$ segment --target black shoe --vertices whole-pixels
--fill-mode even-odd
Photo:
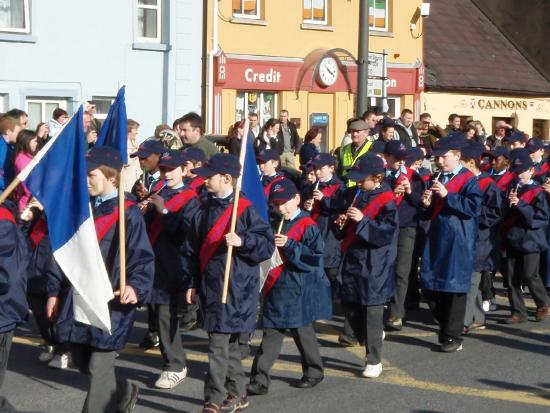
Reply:
[[[391,331],[398,331],[402,330],[403,326],[403,319],[395,316],[390,316],[387,321],[386,324],[386,328]]]
[[[140,348],[145,349],[153,349],[151,348],[159,347],[159,338],[157,333],[148,331],[139,345]]]
[[[347,336],[349,335],[341,334],[338,338],[338,342],[341,344],[345,346],[352,347],[356,346],[359,344],[357,340],[357,339]]]
[[[117,413],[130,413],[134,412],[137,402],[139,394],[139,388],[137,384],[133,383],[128,383],[126,387],[124,398],[119,404],[117,408]]]
[[[198,322],[197,320],[192,320],[182,325],[181,328],[184,331],[191,331],[198,328],[199,327]]]
[[[250,395],[266,395],[268,392],[268,387],[265,386],[257,382],[251,382],[251,383],[247,385],[247,394]]]
[[[323,380],[323,377],[319,378],[314,378],[302,377],[302,379],[294,384],[293,386],[297,388],[301,388],[303,389],[315,387],[318,384]]]
[[[443,352],[450,353],[460,351],[463,349],[462,343],[460,341],[452,339],[450,339],[441,344],[440,350]]]

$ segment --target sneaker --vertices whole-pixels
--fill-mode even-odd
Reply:
[[[44,345],[46,346],[42,346],[42,351],[38,357],[39,361],[43,363],[47,363],[51,361],[54,357],[55,356],[54,347],[49,345]]]
[[[463,348],[462,343],[456,340],[450,339],[448,340],[442,344],[440,348],[442,352],[450,353],[455,352],[461,351]]]
[[[187,372],[187,368],[185,368],[180,372],[162,371],[159,377],[154,384],[156,388],[167,389],[171,389],[175,387],[179,384],[186,378]]]
[[[69,367],[71,361],[70,357],[70,353],[63,353],[59,354],[56,354],[48,363],[48,367],[58,369],[65,369]]]
[[[117,413],[132,413],[135,411],[135,407],[137,403],[139,395],[139,388],[137,384],[133,383],[127,382],[124,397],[123,395],[123,400],[120,401],[117,408]]]
[[[373,365],[368,363],[362,373],[362,376],[368,378],[378,378],[382,372],[383,370],[382,363],[380,363]]]
[[[489,300],[484,300],[482,303],[482,308],[484,312],[488,312],[490,311],[491,303]]]
[[[543,307],[537,308],[536,313],[536,320],[537,322],[541,322],[545,320],[547,317],[549,313],[549,308],[545,306],[546,307]]]
[[[384,330],[382,330],[382,341],[384,341],[386,337],[386,334]]]
[[[359,345],[359,344],[357,340],[358,339],[352,338],[344,334],[341,334],[338,338],[338,342],[343,345],[349,347],[353,347]]]
[[[248,399],[246,395],[239,397],[238,396],[229,394],[222,404],[221,408],[221,412],[232,413],[246,409],[249,405]]]
[[[154,348],[159,347],[160,344],[158,335],[157,333],[148,331],[139,345],[140,348],[146,349],[150,349]]]
[[[512,315],[508,317],[503,321],[507,324],[518,324],[527,321],[527,318],[524,316],[516,314],[512,314]]]
[[[206,403],[203,407],[202,413],[220,413],[222,412],[221,407],[213,403]]]
[[[387,321],[386,323],[386,327],[391,330],[398,331],[402,330],[403,324],[403,319],[398,317],[392,316],[390,316]]]
[[[257,382],[253,381],[247,385],[247,394],[250,395],[264,395],[268,394],[268,387],[265,386]]]

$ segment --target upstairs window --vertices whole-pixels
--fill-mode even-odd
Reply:
[[[29,0],[0,0],[0,32],[26,33],[30,33],[29,14]]]
[[[260,0],[232,0],[233,17],[242,18],[260,19]]]
[[[384,31],[388,31],[388,0],[369,0],[369,26],[370,30]]]
[[[144,42],[149,42],[160,43],[161,41],[162,17],[161,0],[138,0],[138,40]]]
[[[303,5],[303,22],[307,24],[321,24],[326,25],[328,21],[327,16],[327,4],[328,0],[304,0]]]

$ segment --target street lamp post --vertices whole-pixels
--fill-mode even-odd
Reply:
[[[357,68],[358,72],[357,81],[357,91],[356,116],[359,117],[368,109],[368,71],[369,27],[369,0],[360,0],[359,23],[358,55]]]

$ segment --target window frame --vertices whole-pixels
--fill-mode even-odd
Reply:
[[[310,19],[304,19],[302,20],[303,24],[319,25],[323,26],[327,26],[328,24],[328,1],[330,0],[323,0],[324,4],[324,19],[323,21]],[[313,4],[315,0],[310,0],[311,2],[311,15],[313,18]],[[302,13],[305,8],[305,0],[303,0]]]
[[[151,43],[160,44],[162,41],[162,29],[163,31],[162,22],[162,0],[156,0],[157,3],[156,6],[150,5],[140,4],[139,0],[136,1],[137,9],[136,21],[138,33],[137,37],[137,41],[143,43]],[[157,37],[142,37],[139,31],[139,13],[140,9],[147,10],[157,10]]]
[[[370,14],[371,9],[370,2],[369,0],[369,31],[388,32],[389,32],[389,0],[372,0],[373,2],[373,8],[372,6],[373,13],[372,15],[373,19],[373,23],[371,26],[370,22],[371,12]],[[385,26],[383,27],[377,27],[375,26],[376,20],[376,12],[375,14],[376,6],[376,1],[385,1]]]
[[[262,20],[261,19],[261,1],[259,0],[255,0],[256,2],[256,15],[240,13],[235,13],[232,8],[232,14],[233,18],[242,19]],[[244,10],[244,2],[248,0],[239,0],[241,3],[241,10],[245,11]]]
[[[91,98],[90,100],[96,103],[96,111],[97,109],[97,101],[105,101],[110,100],[110,105],[112,105],[116,97],[106,96],[92,96],[92,100]],[[106,119],[108,115],[108,110],[107,113],[98,113],[94,114],[94,118],[100,120],[104,120]]]
[[[265,118],[265,117],[261,110],[264,104],[264,93],[268,93],[273,94],[274,98],[273,106],[274,110],[273,117],[278,118],[278,106],[279,94],[277,91],[261,90],[237,90],[236,99],[238,98],[240,93],[244,93],[244,110],[243,115],[241,119],[239,119],[239,114],[237,113],[236,114],[236,120],[243,120],[247,119],[249,114],[248,107],[248,94],[254,93],[258,95],[258,106],[259,110],[255,113],[258,115],[258,124],[261,130],[262,127],[269,118]],[[235,100],[236,113],[237,109],[237,103]]]
[[[0,33],[6,33],[27,34],[31,34],[30,13],[29,0],[21,0],[23,1],[24,13],[24,28],[1,28],[0,26]]]

